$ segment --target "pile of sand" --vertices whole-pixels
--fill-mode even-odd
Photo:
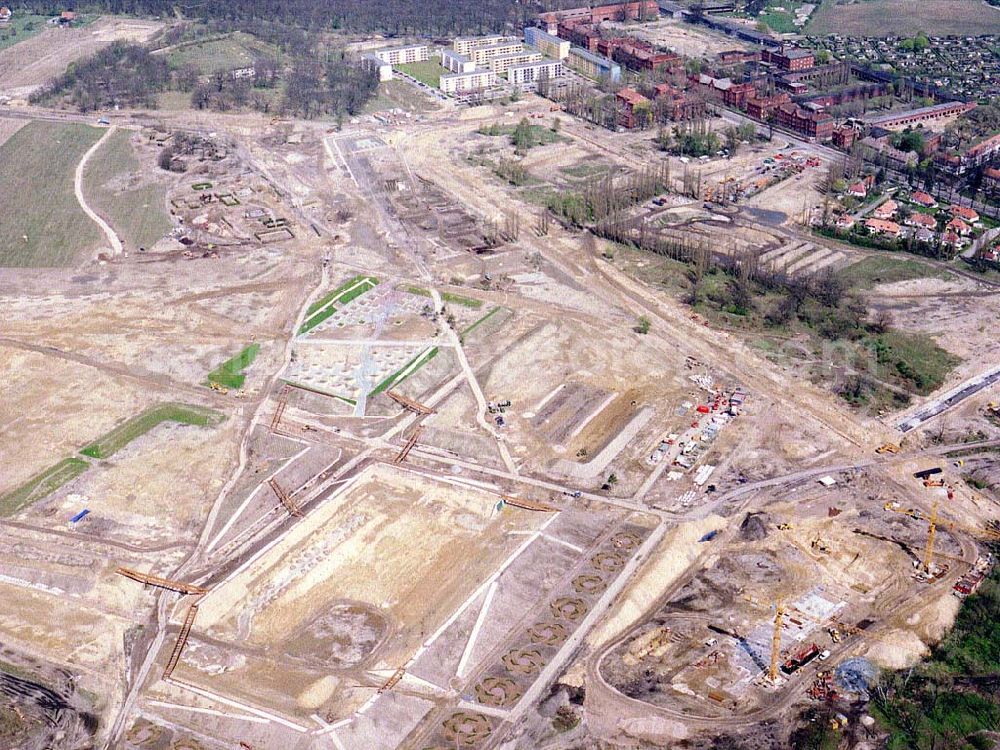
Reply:
[[[922,657],[928,653],[929,649],[912,631],[894,630],[888,633],[879,641],[869,648],[866,657],[879,666],[888,669],[899,669],[911,667],[920,661]]]

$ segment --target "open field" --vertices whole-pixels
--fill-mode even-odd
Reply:
[[[14,514],[27,505],[50,494],[63,485],[87,470],[89,464],[82,459],[70,457],[32,478],[26,483],[15,490],[0,497],[0,516],[6,516]]]
[[[11,118],[0,118],[0,147],[19,130],[27,124],[27,120]]]
[[[132,441],[151,430],[163,422],[170,421],[185,425],[211,426],[219,423],[224,416],[220,413],[194,406],[179,404],[162,404],[128,420],[81,450],[81,454],[98,459],[105,459],[116,453]]]
[[[84,194],[92,208],[108,221],[122,240],[126,252],[133,252],[141,248],[149,248],[169,232],[171,223],[167,210],[166,184],[159,179],[158,171],[144,170],[135,153],[131,141],[132,131],[117,130],[88,161],[84,174]]]
[[[21,43],[0,51],[0,93],[16,97],[27,97],[31,92],[62,73],[70,63],[87,56],[117,40],[145,41],[164,25],[157,21],[109,17],[102,17],[87,25],[69,29],[48,27],[37,35]]]
[[[102,136],[102,130],[79,124],[57,124],[35,121],[20,129],[0,147],[0,194],[4,195],[6,222],[0,237],[0,265],[25,267],[71,265],[86,251],[98,245],[104,239],[99,229],[85,214],[77,201],[73,187],[74,171],[83,154]]]
[[[239,68],[252,66],[257,57],[264,54],[273,58],[278,54],[274,48],[248,34],[236,32],[222,38],[199,42],[183,43],[170,50],[167,54],[172,67],[193,66],[206,76],[221,72],[226,72]]]
[[[847,283],[856,288],[869,289],[877,285],[922,278],[939,278],[946,280],[953,278],[951,274],[913,259],[894,257],[890,255],[875,255],[863,259],[842,269],[839,274]]]
[[[8,27],[0,30],[0,50],[7,48],[27,40],[43,31],[49,18],[48,16],[15,12],[12,21]]]
[[[432,111],[438,108],[438,103],[424,92],[406,81],[394,80],[380,83],[377,96],[368,102],[365,107],[365,112],[372,113],[398,108],[411,113],[423,113]]]
[[[835,0],[825,0],[814,12],[805,31],[810,34],[837,34],[845,36],[912,36],[922,32],[933,35],[971,35],[994,34],[1000,32],[1000,9],[977,0],[856,0],[847,4],[841,4]]]

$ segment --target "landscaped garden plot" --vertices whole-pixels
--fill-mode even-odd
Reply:
[[[26,267],[70,265],[82,252],[99,245],[104,235],[83,211],[74,194],[74,172],[82,156],[102,135],[102,130],[81,124],[34,121],[19,130],[0,147],[0,194],[3,198],[4,227],[0,234],[0,265]]]
[[[223,363],[208,375],[208,382],[236,389],[242,388],[245,382],[245,375],[243,371],[251,365],[260,351],[260,344],[254,343],[243,349],[239,354]]]
[[[371,276],[357,275],[323,297],[308,308],[307,313],[307,318],[300,329],[300,334],[306,333],[320,324],[336,313],[339,306],[343,306],[375,287],[379,283],[377,278]]]
[[[337,397],[353,404],[364,394],[374,395],[400,383],[432,359],[438,352],[437,347],[428,347],[417,343],[387,346],[345,345],[319,343],[297,348],[295,359],[288,369],[285,379],[289,382],[311,390]]]
[[[12,515],[24,507],[49,495],[60,487],[85,472],[90,465],[87,461],[71,456],[28,480],[25,484],[0,498],[0,517]]]
[[[108,458],[133,440],[146,433],[164,421],[172,421],[182,424],[200,426],[213,426],[219,424],[224,418],[222,414],[206,408],[190,405],[167,403],[151,408],[128,420],[83,449],[81,454],[100,459]]]

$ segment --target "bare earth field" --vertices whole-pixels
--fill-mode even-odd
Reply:
[[[17,746],[151,750],[262,748],[361,750],[566,750],[573,747],[709,747],[715,734],[767,730],[773,747],[791,747],[792,720],[823,671],[912,665],[943,633],[958,609],[952,586],[982,563],[980,540],[998,505],[963,481],[950,450],[984,451],[968,460],[986,476],[1000,425],[983,413],[989,389],[903,436],[892,414],[857,411],[831,387],[846,368],[802,329],[757,329],[729,309],[712,318],[685,298],[699,272],[706,296],[725,292],[732,278],[718,268],[605,240],[544,214],[547,196],[662,164],[674,189],[622,210],[630,226],[702,240],[707,252],[782,269],[791,277],[854,268],[861,303],[892,312],[900,331],[925,333],[964,359],[946,378],[949,385],[996,365],[996,289],[935,267],[885,269],[872,252],[826,244],[800,224],[802,210],[815,205],[828,153],[785,136],[742,146],[733,159],[681,160],[658,151],[653,132],[601,132],[529,94],[508,106],[430,106],[394,85],[376,103],[409,102],[413,118],[360,116],[344,126],[206,111],[129,112],[84,173],[84,196],[125,240],[126,253],[87,258],[97,228],[49,220],[53,207],[77,221],[71,177],[82,153],[102,132],[84,125],[0,125],[0,188],[16,234],[33,221],[53,240],[0,272],[0,435],[0,566],[0,690],[17,709],[0,717],[29,739]],[[521,120],[555,132],[520,160],[530,179],[515,188],[493,170],[515,154],[510,139],[476,131]],[[644,32],[691,55],[733,44],[661,21]],[[160,148],[180,129],[198,136],[179,145],[188,171],[169,176],[152,167]],[[771,649],[782,664],[814,641],[827,656],[769,679]],[[934,566],[922,573],[930,514],[939,512]],[[922,485],[913,472],[938,464],[951,487]],[[747,197],[713,202],[718,191],[736,183]],[[87,26],[70,55],[96,43]],[[846,686],[843,706],[862,700],[859,686]],[[52,694],[66,706],[40,721]]]
[[[1000,9],[976,0],[859,0],[843,5],[833,0],[826,0],[814,11],[806,30],[811,34],[836,34],[848,36],[885,36],[889,35],[910,36],[923,32],[934,35],[974,35],[995,34],[1000,32]]]

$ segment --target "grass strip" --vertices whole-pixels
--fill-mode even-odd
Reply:
[[[223,363],[208,374],[208,382],[236,389],[242,388],[245,381],[245,376],[243,372],[257,357],[261,346],[257,343],[253,343],[242,350],[239,354]]]
[[[98,459],[108,458],[136,438],[148,432],[164,421],[171,421],[183,424],[198,426],[213,426],[220,423],[225,418],[221,413],[202,407],[179,404],[166,403],[153,407],[126,421],[81,450],[81,454]]]
[[[465,336],[484,323],[503,308],[499,306],[492,309],[485,315],[460,332],[460,336]]]
[[[33,477],[16,489],[0,497],[0,518],[12,515],[24,507],[45,497],[87,470],[90,465],[87,461],[76,457],[71,457],[63,460]]]
[[[396,385],[404,380],[436,356],[438,352],[438,347],[432,347],[413,358],[404,366],[380,383],[369,395],[374,396]]]
[[[484,304],[482,300],[470,298],[446,292],[441,295],[443,301],[450,302],[474,309],[480,309]]]

